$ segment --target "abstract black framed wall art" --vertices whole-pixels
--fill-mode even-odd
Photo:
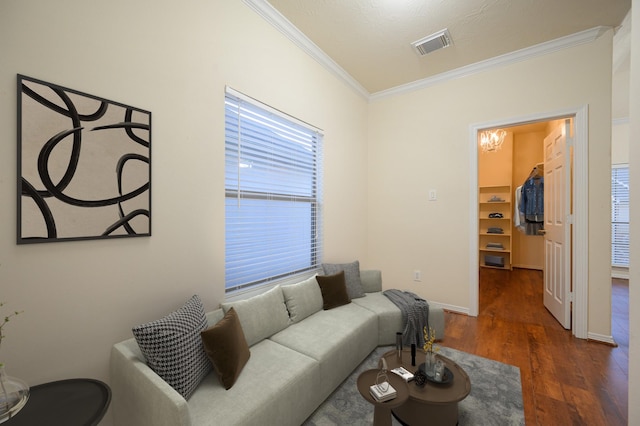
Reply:
[[[17,184],[17,244],[80,240],[151,236],[151,112],[18,74],[17,79]]]

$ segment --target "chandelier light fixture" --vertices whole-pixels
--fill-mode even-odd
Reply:
[[[493,129],[491,130],[485,130],[480,133],[480,145],[483,152],[491,152],[498,151],[501,147],[504,141],[507,131],[500,129]]]

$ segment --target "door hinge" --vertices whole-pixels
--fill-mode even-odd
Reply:
[[[566,220],[566,224],[573,225],[574,223],[574,215],[572,214],[568,215],[567,214]]]
[[[574,294],[573,292],[569,292],[568,295],[568,301],[571,303],[575,302],[574,301]]]

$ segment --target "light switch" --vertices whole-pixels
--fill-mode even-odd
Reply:
[[[431,189],[430,191],[429,189],[429,196],[428,194],[429,200],[430,201],[436,201],[437,199],[437,191],[435,189]]]

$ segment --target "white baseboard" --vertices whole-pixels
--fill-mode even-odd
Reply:
[[[613,336],[602,335],[600,334],[588,332],[588,339],[608,344],[614,346],[618,346],[613,337]]]
[[[429,301],[429,305],[435,307],[442,308],[442,309],[462,314],[469,315],[469,308],[466,308],[458,306],[441,303],[439,302]]]

